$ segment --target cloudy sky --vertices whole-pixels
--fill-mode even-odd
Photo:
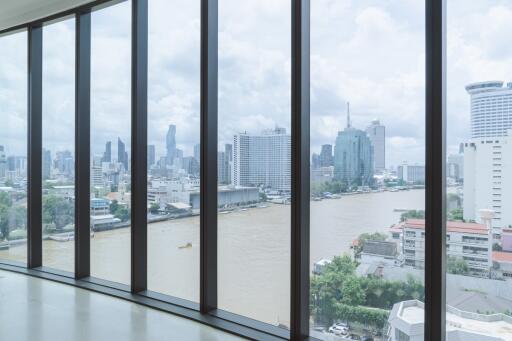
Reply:
[[[322,143],[334,143],[338,131],[346,125],[346,102],[350,100],[353,125],[363,129],[376,117],[387,127],[387,166],[396,165],[403,161],[424,163],[424,81],[425,77],[424,28],[424,2],[417,0],[312,0],[311,55],[311,135],[312,151],[318,151]],[[290,0],[219,0],[219,142],[221,146],[232,139],[234,133],[244,131],[255,133],[277,126],[290,127]],[[199,137],[199,0],[150,0],[149,109],[149,142],[156,145],[158,155],[165,154],[165,134],[169,124],[177,124],[177,145],[190,155]],[[506,0],[448,0],[448,132],[449,152],[455,151],[457,144],[469,136],[469,98],[464,89],[467,83],[486,80],[512,81],[512,45],[507,37],[512,16],[512,4]],[[130,5],[126,2],[94,13],[92,19],[92,137],[94,153],[101,154],[106,140],[113,140],[114,154],[118,135],[130,146]],[[74,26],[73,19],[44,27],[44,146],[54,151],[73,148],[74,66]],[[24,154],[26,147],[26,32],[0,38],[0,146],[5,144],[8,154]]]

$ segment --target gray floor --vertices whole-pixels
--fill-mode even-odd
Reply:
[[[119,299],[66,285],[5,271],[0,271],[0,340],[31,341],[60,341],[87,340],[102,341],[131,340],[135,341],[156,340],[160,341],[173,340],[217,340],[228,341],[241,339],[210,327],[182,318]]]

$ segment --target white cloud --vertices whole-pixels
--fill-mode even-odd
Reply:
[[[353,1],[316,0],[312,2],[311,79],[311,131],[312,151],[318,151],[321,144],[335,142],[337,132],[345,126],[345,103],[350,100],[354,125],[363,129],[373,118],[379,118],[388,128],[388,164],[398,164],[406,156],[410,162],[424,162],[424,57],[424,3],[420,1],[400,0],[389,2],[370,0]],[[231,140],[234,133],[245,130],[255,132],[278,125],[290,128],[290,2],[286,0],[221,0],[219,6],[219,147]],[[158,154],[162,154],[168,124],[177,124],[177,145],[191,155],[193,145],[199,142],[199,66],[200,2],[181,0],[151,0],[150,5],[149,106],[149,142],[156,145]],[[507,0],[477,1],[450,0],[448,4],[448,138],[450,150],[467,137],[469,129],[469,98],[464,89],[466,83],[491,79],[512,81],[512,50],[507,30],[512,18],[512,7]],[[92,134],[95,152],[101,152],[107,139],[115,141],[118,135],[130,146],[130,5],[126,2],[93,13]],[[74,29],[71,21],[45,27],[45,143],[50,149],[71,148],[73,112]],[[0,114],[4,123],[0,135],[0,141],[11,153],[25,153],[24,142],[26,131],[26,33],[0,38],[0,49],[3,53],[0,65]]]

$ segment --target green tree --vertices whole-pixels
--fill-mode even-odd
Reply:
[[[157,214],[160,208],[160,205],[157,203],[151,203],[150,207],[149,209],[150,213],[155,214]]]
[[[455,221],[464,221],[463,214],[463,209],[461,208],[457,208],[452,210],[448,213],[448,220]]]
[[[464,259],[458,258],[459,257],[448,256],[446,264],[447,272],[451,274],[456,274],[463,275],[468,274],[469,270],[467,263]]]
[[[424,219],[425,217],[425,211],[423,210],[409,210],[407,211],[402,213],[401,216],[400,221],[402,222],[407,220],[408,219]]]
[[[43,206],[43,223],[50,224],[55,224],[55,229],[60,229],[65,226],[73,222],[74,218],[74,205],[64,198],[53,195],[43,196],[42,208]]]

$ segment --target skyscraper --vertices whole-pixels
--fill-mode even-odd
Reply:
[[[155,159],[156,155],[155,154],[155,145],[148,145],[147,156],[147,163],[148,169],[155,164]]]
[[[174,125],[169,125],[168,131],[166,137],[167,159],[167,163],[168,165],[172,165],[176,156],[176,126]]]
[[[487,81],[485,82],[480,82],[467,85],[465,89],[470,94],[471,108],[471,138],[498,137],[507,136],[507,130],[512,128],[512,83],[508,83],[506,87],[503,87],[504,82],[500,81]]]
[[[233,145],[231,144],[225,144],[226,165],[227,178],[226,183],[230,184],[232,182],[231,173],[232,175],[233,159]]]
[[[508,83],[505,88],[502,81],[488,81],[469,84],[465,88],[470,96],[471,107],[470,111],[471,119],[471,139],[464,143],[463,186],[464,199],[463,204],[463,219],[481,221],[479,213],[481,209],[492,209],[495,213],[492,221],[493,227],[500,228],[512,225],[512,211],[506,209],[512,206],[512,186],[511,175],[512,136],[508,133],[512,126],[512,83]]]
[[[380,124],[380,121],[376,119],[372,121],[371,125],[366,128],[366,132],[372,143],[374,151],[374,171],[381,171],[385,170],[386,165],[385,160],[385,126]]]
[[[217,156],[218,176],[218,183],[221,184],[227,184],[228,177],[227,172],[227,159],[226,154],[225,152],[221,152],[219,151]]]
[[[276,190],[289,191],[291,183],[291,137],[284,128],[274,128],[276,129],[266,130],[260,135],[251,135],[247,133],[240,133],[234,136],[233,145],[233,160],[232,181],[234,185],[245,186],[262,186],[269,187]]]
[[[42,176],[43,180],[48,179],[50,178],[51,170],[52,159],[51,156],[51,151],[43,148],[42,153]]]
[[[119,137],[118,140],[118,162],[122,164],[125,170],[128,170],[128,155],[125,149],[125,145]]]
[[[5,177],[6,175],[7,165],[7,161],[4,146],[0,145],[0,179]]]
[[[350,116],[350,112],[347,108],[347,126],[344,130],[339,132],[336,141],[334,155],[335,179],[345,182],[350,186],[367,186],[372,184],[373,178],[373,146],[366,132],[355,128],[351,128]]]
[[[103,156],[101,160],[102,164],[104,162],[110,163],[111,161],[111,141],[108,141],[105,146],[105,150],[103,154]]]
[[[330,144],[325,144],[321,146],[321,152],[319,156],[319,166],[321,167],[325,167],[332,166],[334,161],[333,158],[332,145]]]
[[[196,144],[195,146],[194,144],[194,157],[199,164],[200,162],[200,144]]]

